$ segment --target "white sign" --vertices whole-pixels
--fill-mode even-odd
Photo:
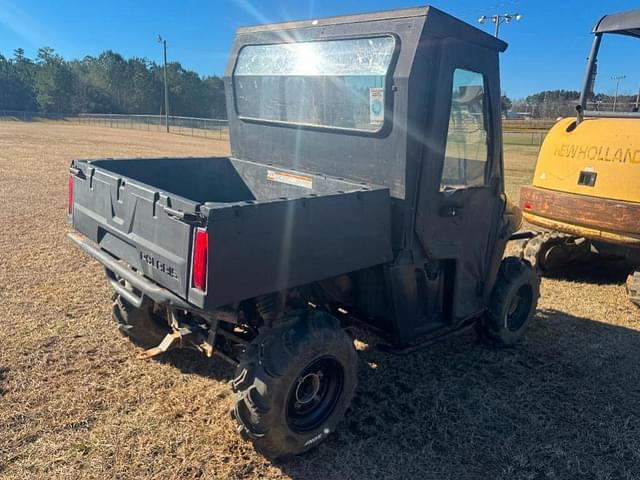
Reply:
[[[384,123],[384,88],[370,88],[369,91],[370,115],[370,123]]]

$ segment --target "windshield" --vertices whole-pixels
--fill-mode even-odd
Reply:
[[[240,50],[233,77],[233,82],[237,111],[241,117],[298,124],[370,131],[376,131],[381,128],[385,118],[385,83],[395,46],[395,39],[390,36],[379,37],[266,45],[249,45]]]
[[[638,112],[640,97],[640,65],[637,61],[637,51],[640,46],[640,39],[628,36],[616,34],[604,34],[597,58],[594,75],[594,83],[588,97],[587,110],[609,112]]]

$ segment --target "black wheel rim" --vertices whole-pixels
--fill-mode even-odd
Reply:
[[[506,327],[511,331],[516,331],[523,327],[529,316],[533,297],[533,288],[529,285],[522,285],[517,291],[513,297],[506,313]]]
[[[337,404],[343,389],[344,377],[344,371],[341,365],[335,358],[323,357],[312,362],[298,375],[290,390],[287,402],[287,422],[292,431],[299,433],[309,432],[321,426],[332,414]]]

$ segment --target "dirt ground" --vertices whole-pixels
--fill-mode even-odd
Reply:
[[[227,145],[213,140],[157,133],[48,123],[0,122],[0,332],[0,477],[8,479],[275,478],[310,479],[616,479],[640,478],[640,313],[627,301],[623,285],[626,266],[598,265],[569,272],[565,278],[544,279],[538,313],[525,340],[515,349],[498,351],[479,346],[473,334],[463,335],[411,356],[395,357],[371,348],[361,352],[359,384],[353,406],[338,432],[314,451],[286,463],[270,463],[239,438],[229,414],[231,369],[217,360],[209,362],[186,352],[175,352],[158,361],[136,361],[134,347],[117,334],[110,317],[110,293],[100,267],[66,241],[66,196],[68,163],[75,158],[150,156],[201,156],[225,153]],[[517,185],[529,181],[537,150],[529,147],[508,147],[505,158],[510,193],[517,195]]]

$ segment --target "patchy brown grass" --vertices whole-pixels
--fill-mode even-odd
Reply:
[[[505,177],[505,189],[507,194],[516,202],[519,198],[519,191],[521,186],[531,182],[539,149],[535,146],[505,145],[504,149],[505,165],[504,163]]]
[[[640,477],[640,324],[637,310],[626,300],[622,282],[626,274],[623,266],[599,266],[570,272],[567,279],[544,279],[539,312],[525,341],[514,350],[495,351],[478,346],[473,335],[461,336],[409,357],[395,357],[370,348],[361,353],[359,385],[353,406],[341,429],[317,450],[287,463],[270,464],[237,436],[227,412],[230,406],[229,368],[218,361],[209,362],[185,352],[175,352],[163,360],[143,362],[134,359],[134,347],[118,335],[110,317],[110,293],[99,266],[69,244],[65,237],[67,165],[72,158],[222,154],[228,146],[210,140],[154,133],[57,124],[0,122],[0,319],[0,477],[15,479],[36,478],[276,478],[313,479],[378,478],[473,479],[628,479]],[[506,153],[509,192],[517,196],[517,184],[529,181],[536,152],[510,146]]]

